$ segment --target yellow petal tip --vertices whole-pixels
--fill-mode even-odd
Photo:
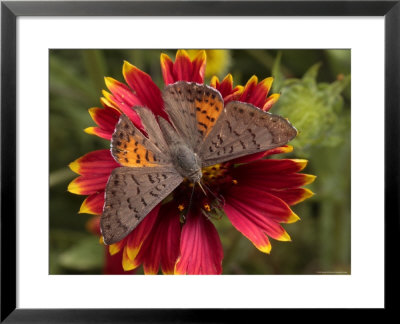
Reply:
[[[272,245],[271,244],[267,244],[267,245],[256,247],[262,252],[268,254],[270,254],[272,247]]]
[[[268,97],[268,101],[272,101],[274,103],[280,98],[280,94],[278,93],[274,93],[276,94],[272,94]]]
[[[80,194],[80,187],[75,181],[76,179],[73,180],[73,181],[69,183],[67,190],[71,193],[76,194]]]
[[[92,135],[96,135],[95,132],[95,127],[87,127],[89,128],[85,128],[84,131],[86,133]]]
[[[268,88],[268,91],[270,89],[274,79],[272,78],[274,77],[269,77],[265,79],[260,82],[261,83],[266,87]]]
[[[111,90],[110,88],[118,81],[111,77],[105,77],[105,79],[104,77],[105,83],[107,87],[107,88]]]
[[[302,159],[292,159],[292,161],[293,161],[297,164],[299,165],[300,169],[299,171],[303,170],[307,165],[308,164],[308,160]]]
[[[210,81],[210,86],[214,88],[216,88],[217,84],[218,82],[219,84],[219,78],[216,76],[212,76],[212,77]]]
[[[80,165],[78,161],[79,159],[76,160],[72,162],[68,164],[70,165],[68,165],[70,169],[74,172],[78,174],[80,174]]]
[[[183,49],[179,49],[176,54],[176,58],[180,57],[181,56],[186,57],[190,59],[189,56],[188,52],[187,51]]]
[[[305,180],[305,184],[304,185],[310,184],[310,183],[314,182],[317,177],[318,176],[307,174],[305,174],[306,178]]]
[[[127,74],[125,73],[131,72],[129,71],[135,70],[138,68],[136,67],[130,63],[128,61],[124,60],[123,68],[123,72],[122,70],[124,76]]]
[[[292,212],[292,213],[287,220],[286,223],[293,223],[298,221],[301,220],[299,216]]]
[[[293,150],[294,149],[292,145],[287,145],[286,147],[282,147],[283,154],[284,153],[291,153]]]
[[[133,263],[129,260],[123,260],[122,265],[122,266],[124,270],[125,271],[129,271],[135,269],[135,267]]]
[[[285,231],[278,239],[277,237],[277,240],[282,241],[291,241],[291,238],[289,234]]]
[[[121,248],[122,247],[117,244],[113,244],[109,245],[109,251],[110,255],[114,255],[118,253],[121,249]]]
[[[88,206],[87,203],[87,199],[85,199],[82,204],[78,213],[81,214],[87,214],[98,215],[92,211]]]

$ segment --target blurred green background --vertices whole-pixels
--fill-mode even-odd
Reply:
[[[206,84],[214,73],[221,79],[229,72],[233,75],[234,83],[244,85],[254,73],[261,80],[272,75],[275,79],[273,86],[273,93],[282,93],[278,103],[273,106],[271,112],[283,115],[300,131],[299,136],[289,144],[294,145],[294,151],[280,157],[301,158],[309,159],[309,163],[304,172],[317,175],[316,181],[308,186],[316,195],[292,208],[302,221],[284,226],[292,238],[291,242],[272,241],[271,255],[262,254],[225,219],[214,222],[219,232],[224,249],[223,274],[289,274],[350,273],[350,82],[351,54],[349,50],[208,50]],[[50,50],[50,218],[49,222],[50,238],[50,274],[101,274],[104,263],[104,249],[98,238],[87,230],[87,222],[94,216],[77,213],[85,197],[67,193],[67,186],[76,175],[68,169],[68,164],[88,152],[109,147],[109,142],[83,132],[85,128],[95,125],[87,110],[92,107],[100,107],[101,90],[105,89],[104,76],[110,76],[123,82],[122,66],[124,59],[148,73],[159,87],[163,87],[160,65],[160,52],[167,53],[171,58],[175,57],[176,50]],[[143,273],[140,268],[136,273]]]

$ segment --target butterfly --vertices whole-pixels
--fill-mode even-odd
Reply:
[[[104,205],[100,225],[105,244],[112,244],[121,240],[131,232],[146,216],[153,208],[165,198],[186,179],[193,183],[200,183],[202,176],[202,168],[225,162],[233,159],[282,146],[297,136],[297,130],[283,117],[266,112],[248,103],[232,101],[225,106],[221,94],[217,90],[206,85],[180,81],[165,87],[163,94],[164,105],[169,121],[159,116],[157,118],[147,107],[134,107],[142,122],[144,132],[138,129],[126,115],[121,115],[111,139],[111,154],[121,166],[113,170],[106,185]]]

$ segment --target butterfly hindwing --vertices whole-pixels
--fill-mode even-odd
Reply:
[[[297,135],[297,131],[287,120],[280,116],[271,114],[260,109],[250,104],[236,101],[231,101],[226,106],[223,113],[201,147],[200,152],[203,167],[224,162],[243,156],[272,149],[286,144]]]
[[[120,167],[113,170],[106,186],[105,202],[101,219],[101,229],[105,244],[112,244],[121,240],[133,230],[155,206],[171,193],[183,180],[173,167],[132,168],[128,167]]]
[[[196,153],[200,145],[213,128],[223,110],[223,101],[220,93],[216,90],[206,85],[201,84],[184,82],[181,81],[167,86],[163,93],[163,97],[165,104],[165,108],[171,120],[178,132],[188,143]]]
[[[159,142],[160,148],[154,142],[153,144],[154,138],[148,138],[137,128],[133,124],[129,118],[125,115],[121,115],[111,139],[111,153],[117,162],[124,166],[133,167],[153,167],[161,165],[171,165],[171,162],[168,154],[166,154],[161,147],[166,144]],[[143,124],[146,130],[147,124]]]
[[[135,107],[134,110],[139,115],[140,119],[150,141],[162,152],[166,154],[169,150],[168,144],[166,142],[163,135],[159,125],[154,115],[151,110],[145,107]]]

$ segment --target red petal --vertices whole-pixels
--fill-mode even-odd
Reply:
[[[243,92],[242,93],[239,98],[239,101],[245,102],[249,102],[250,99],[253,92],[257,85],[258,79],[254,74],[248,81],[244,88]]]
[[[289,153],[293,151],[293,146],[289,145],[285,145],[283,146],[266,151],[266,156],[272,155],[279,154]]]
[[[260,173],[267,174],[285,174],[298,172],[304,169],[307,164],[307,160],[301,159],[263,159],[265,160],[260,160],[238,166],[235,170],[235,172],[241,175],[245,174],[249,174],[258,176]]]
[[[86,198],[82,204],[79,213],[84,213],[98,215],[102,214],[104,203],[104,190],[103,190],[99,192],[91,195]]]
[[[251,222],[252,227],[256,227],[260,232],[264,233],[273,238],[277,240],[283,240],[288,241],[291,239],[281,225],[277,222],[267,219],[260,211],[250,207],[239,200],[230,200],[228,204],[234,208],[241,213],[246,222]],[[242,222],[241,231],[245,230],[243,227],[243,219]]]
[[[141,120],[137,114],[132,107],[139,106],[143,106],[142,102],[138,98],[137,96],[133,94],[131,90],[124,84],[116,80],[106,76],[105,81],[107,86],[113,94],[112,96],[105,91],[102,93],[107,96],[108,100],[112,102],[119,110],[129,117],[134,124],[137,128],[142,128]]]
[[[262,108],[265,111],[269,111],[271,108],[273,104],[275,104],[278,100],[280,96],[280,94],[272,94],[272,95],[268,97],[264,104]]]
[[[312,197],[314,194],[311,190],[304,188],[293,188],[289,189],[277,190],[266,188],[263,185],[262,187],[258,186],[259,187],[255,187],[255,189],[263,190],[268,192],[275,196],[276,196],[284,201],[289,205],[294,205],[299,203],[303,201],[308,198]]]
[[[243,87],[241,86],[237,86],[233,89],[233,78],[231,74],[228,74],[223,80],[220,84],[218,77],[214,76],[211,80],[210,85],[218,90],[221,94],[224,100],[225,105],[229,102],[233,100],[239,100],[239,98],[243,91]]]
[[[218,90],[220,89],[218,89],[220,85],[219,78],[216,76],[212,76],[212,77],[210,81],[210,86]],[[223,93],[220,90],[221,94]]]
[[[219,86],[218,89],[223,97],[225,97],[233,93],[233,78],[231,74],[228,74],[222,81]]]
[[[143,262],[143,266],[145,274],[157,274],[159,269],[160,265],[164,274],[173,274],[175,264],[179,254],[180,235],[181,231],[180,218],[178,211],[178,206],[174,203],[169,203],[162,206],[159,213],[159,216],[151,232],[146,239],[138,255],[137,259]]]
[[[187,81],[192,81],[192,76],[193,72],[192,67],[192,63],[189,56],[186,51],[182,50],[178,50],[176,56],[175,62],[173,68],[174,75],[176,81],[180,80]]]
[[[90,195],[104,190],[108,180],[109,175],[93,175],[95,176],[83,175],[85,176],[80,176],[72,181],[68,187],[68,191],[72,193],[83,195]]]
[[[113,108],[90,108],[89,112],[92,118],[99,127],[105,131],[113,132],[121,114],[120,112]]]
[[[204,78],[206,65],[206,52],[202,49],[196,56],[192,62],[192,77],[190,81],[196,82],[198,83],[202,83],[204,82]]]
[[[249,210],[253,210],[260,214],[260,222],[263,223],[268,224],[272,222],[281,223],[285,223],[289,220],[298,219],[288,205],[281,199],[265,191],[239,184],[231,187],[224,197],[228,200],[232,202],[231,205],[242,204]]]
[[[114,159],[108,149],[104,149],[91,152],[79,158],[73,162],[69,164],[71,170],[81,175],[87,175],[91,176],[95,174],[104,175],[104,174],[109,175],[113,169],[120,166]]]
[[[102,90],[103,97],[100,98],[100,101],[105,109],[106,107],[110,108],[113,108],[117,110],[119,110],[118,105],[115,101],[116,100],[113,95],[106,91],[107,90]]]
[[[183,227],[180,246],[180,252],[181,254],[175,266],[175,274],[222,274],[222,267],[223,249],[217,232],[213,224],[206,217],[202,215],[200,211],[188,213],[187,220]]]
[[[267,151],[264,152],[256,153],[238,158],[230,161],[230,162],[234,164],[247,163],[258,160],[266,156],[267,156]]]
[[[121,105],[127,107],[139,106],[141,105],[141,101],[135,96],[129,88],[129,87],[122,83],[110,77],[105,77],[105,82],[107,87],[112,93],[115,100],[115,103],[119,106]]]
[[[241,163],[247,163],[255,161],[261,159],[270,155],[288,153],[293,151],[293,147],[289,145],[284,145],[284,146],[273,149],[258,153],[256,153],[242,157],[232,160],[231,162],[236,164]]]
[[[227,202],[224,207],[224,211],[234,227],[246,237],[261,251],[265,253],[269,253],[271,249],[271,245],[268,238],[260,228],[252,222],[245,217],[248,215],[243,215],[241,211],[239,211],[229,204]]]
[[[175,82],[175,80],[173,72],[173,67],[174,65],[172,61],[169,57],[169,56],[163,53],[162,53],[160,58],[161,64],[161,68],[164,81],[165,84],[167,85]]]
[[[248,96],[248,102],[256,106],[257,107],[261,108],[263,107],[266,100],[266,98],[271,87],[273,81],[272,77],[265,79],[257,84]]]
[[[268,254],[272,248],[266,234],[278,240],[289,241],[290,237],[278,222],[286,221],[288,219],[293,218],[293,214],[288,206],[278,198],[268,194],[253,189],[249,187],[243,187],[235,186],[230,190],[229,194],[225,195],[226,201],[224,209],[233,226],[245,236],[261,251]]]
[[[111,140],[113,132],[114,131],[107,131],[102,129],[98,127],[89,127],[84,130],[84,131],[89,134],[99,136],[97,137],[103,138],[107,140]]]
[[[123,250],[118,253],[114,255],[112,255],[109,253],[107,248],[105,248],[105,264],[103,272],[105,274],[115,275],[126,274],[131,274],[135,272],[133,271],[125,271],[122,266],[122,264]]]
[[[160,90],[157,86],[152,80],[150,76],[136,67],[125,61],[123,68],[123,74],[127,82],[131,88],[135,90],[136,94],[142,105],[146,106],[152,110],[154,114],[167,118],[167,116],[163,108],[163,102]]]
[[[263,186],[267,188],[280,189],[291,188],[295,188],[303,186],[313,182],[317,178],[313,175],[296,173],[288,174],[249,173],[244,174],[237,173],[235,178],[239,184],[244,184],[250,186]]]
[[[126,249],[127,257],[131,262],[133,267],[137,267],[140,263],[136,258],[138,254],[145,239],[146,239],[153,227],[157,218],[161,204],[158,204],[143,220],[127,237]]]

